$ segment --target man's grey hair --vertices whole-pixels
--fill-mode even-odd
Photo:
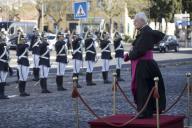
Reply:
[[[140,12],[136,14],[134,18],[136,19],[137,18],[141,19],[147,24],[148,23],[148,19],[145,13],[144,12]]]

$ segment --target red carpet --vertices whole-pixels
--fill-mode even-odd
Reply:
[[[90,124],[90,128],[116,128],[114,127],[110,126],[103,122],[103,120],[104,120],[113,124],[120,125],[126,122],[132,118],[134,116],[132,115],[123,114],[119,115],[116,115],[104,117],[102,119],[98,119],[87,122]],[[184,128],[184,126],[183,121],[185,117],[183,116],[175,116],[161,115],[160,118],[160,128]],[[149,119],[137,119],[132,122],[126,126],[121,128],[156,128],[156,117],[154,116],[153,118]]]

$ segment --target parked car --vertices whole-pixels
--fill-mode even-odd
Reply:
[[[49,43],[49,49],[54,50],[55,47],[54,47],[57,40],[56,38],[56,34],[48,33],[46,33],[47,38]]]
[[[179,50],[179,46],[178,41],[176,37],[177,36],[170,35],[166,35],[163,40],[161,40],[158,44],[154,45],[154,50],[157,50],[161,52],[167,52],[171,50],[175,50],[173,51],[178,52]]]
[[[15,49],[16,48],[16,44],[17,30],[18,28],[22,28],[23,31],[25,35],[27,40],[31,40],[28,38],[31,36],[28,36],[32,33],[33,29],[33,26],[34,28],[37,24],[34,22],[15,22],[11,24],[8,29],[8,36],[9,40],[11,43],[11,49]]]
[[[3,28],[7,31],[9,27],[13,22],[14,21],[1,21],[0,24],[0,30]]]

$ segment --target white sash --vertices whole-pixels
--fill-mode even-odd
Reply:
[[[101,52],[110,52],[112,51],[106,49],[109,48],[109,43],[106,47],[101,50]]]
[[[18,58],[20,59],[23,58],[28,58],[24,55],[27,53],[28,49],[26,47],[25,50]]]
[[[45,59],[49,59],[50,58],[44,56],[49,52],[49,49],[47,49],[45,53],[43,53],[40,57]]]

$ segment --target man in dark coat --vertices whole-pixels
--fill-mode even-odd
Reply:
[[[164,36],[164,34],[155,32],[147,25],[147,18],[145,14],[143,13],[138,13],[135,17],[134,23],[135,27],[138,31],[139,34],[136,37],[135,41],[133,42],[133,46],[131,52],[130,50],[129,54],[125,55],[125,61],[130,60],[131,60],[132,74],[132,91],[137,108],[138,112],[142,109],[146,101],[148,96],[154,85],[154,77],[159,77],[158,87],[158,91],[156,88],[153,93],[153,97],[151,97],[149,102],[146,108],[139,116],[139,118],[148,118],[152,117],[155,110],[156,110],[155,103],[155,97],[159,97],[159,106],[160,112],[164,110],[166,106],[165,88],[162,76],[157,64],[153,59],[153,51],[152,53],[154,43],[156,43],[161,40]]]

